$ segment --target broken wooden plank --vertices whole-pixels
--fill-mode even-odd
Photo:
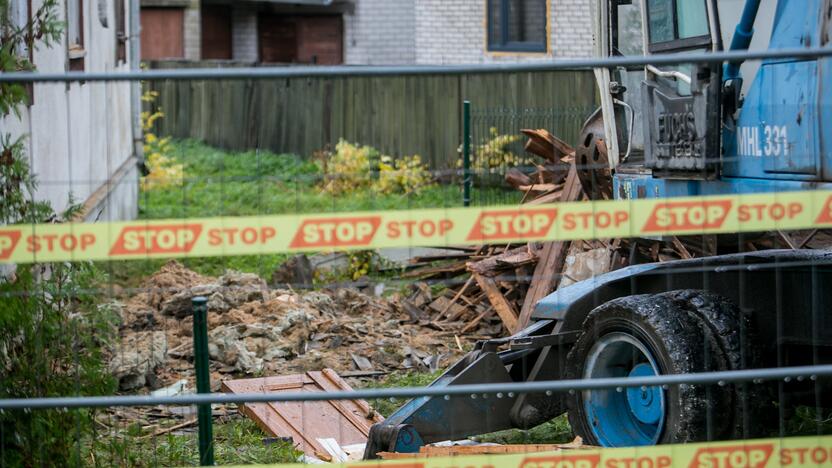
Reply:
[[[543,250],[540,254],[530,287],[526,294],[518,321],[518,325],[521,329],[529,323],[534,307],[538,301],[556,289],[571,242],[567,241],[546,242]],[[580,200],[583,194],[582,189],[574,163],[571,168],[561,195],[561,201],[568,202]]]
[[[476,455],[507,454],[543,452],[555,452],[563,450],[590,449],[595,447],[570,444],[512,444],[510,445],[475,445],[467,446],[463,445],[455,446],[422,446],[419,453],[429,457],[457,456]]]
[[[550,192],[528,201],[526,204],[533,205],[552,203],[559,201],[563,192],[560,190],[555,190],[557,191]]]
[[[429,305],[429,308],[438,313],[437,317],[441,318],[447,310],[451,310],[453,315],[460,315],[464,314],[467,308],[454,302],[450,299],[444,296],[440,296]]]
[[[444,310],[440,313],[440,317],[443,317],[447,315],[450,309],[460,298],[472,283],[473,281],[473,277],[469,277],[467,281],[464,284],[462,288],[458,291]]]
[[[676,249],[683,259],[689,259],[693,258],[690,253],[684,245],[679,239],[678,237],[674,236],[672,238],[672,243]]]
[[[567,156],[575,151],[573,147],[544,129],[522,129],[521,132],[530,138],[525,147],[527,151],[554,162],[559,160]]]
[[[510,334],[515,334],[518,330],[518,318],[513,306],[500,292],[494,279],[475,273],[474,277],[480,287],[485,293],[504,325]]]
[[[523,185],[519,187],[519,190],[526,192],[526,191],[535,192],[548,192],[553,191],[559,188],[559,186],[555,184],[533,184],[529,185]]]
[[[498,255],[492,256],[476,262],[469,262],[467,265],[467,269],[471,272],[487,276],[493,276],[499,273],[500,269],[513,268],[513,264],[503,264],[499,263],[501,259],[508,258],[513,258],[518,255],[534,255],[529,252],[528,247],[524,245],[520,247],[506,251]]]
[[[370,427],[384,419],[363,400],[345,401],[282,402],[245,404],[240,407],[240,411],[251,419],[268,434],[274,437],[291,437],[295,445],[307,455],[319,457],[327,455],[327,451],[317,439],[334,438],[340,446],[362,443],[366,443]],[[352,391],[348,384],[329,368],[320,372],[316,371],[293,375],[272,377],[223,381],[221,390],[227,393],[247,393],[316,392]]]
[[[523,189],[518,188],[524,186],[531,185],[534,183],[533,179],[523,172],[516,168],[512,168],[507,171],[505,176],[505,180],[508,184],[516,189],[523,190]]]
[[[401,275],[404,278],[426,278],[438,276],[455,276],[465,271],[467,262],[464,260],[436,266],[430,266],[419,268],[406,272]]]

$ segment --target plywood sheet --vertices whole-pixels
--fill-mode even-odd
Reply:
[[[371,425],[383,421],[382,417],[372,410],[368,403],[362,400],[344,401],[284,402],[247,404],[242,406],[241,411],[256,422],[265,432],[276,437],[291,437],[298,449],[309,455],[324,459],[329,459],[326,449],[319,439],[335,439],[340,446],[366,443]],[[227,381],[222,382],[223,391],[229,393],[274,393],[351,391],[350,386],[331,369],[292,375]]]

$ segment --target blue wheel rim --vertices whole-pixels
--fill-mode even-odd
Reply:
[[[587,391],[583,392],[583,404],[588,425],[600,445],[610,447],[642,446],[657,444],[664,427],[666,403],[664,390],[659,387],[636,387],[625,389],[608,389]],[[601,337],[590,350],[584,366],[584,378],[635,377],[656,375],[660,373],[654,357],[644,344],[633,336],[626,333],[616,332]]]

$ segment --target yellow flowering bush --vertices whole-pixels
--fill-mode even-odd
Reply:
[[[322,151],[319,156],[319,162],[325,175],[322,188],[326,192],[332,194],[343,194],[362,189],[369,189],[382,194],[410,194],[419,192],[433,183],[432,176],[426,165],[422,163],[420,156],[416,155],[395,159],[390,156],[384,155],[372,147],[356,145],[341,139],[333,152]],[[373,173],[375,167],[379,171],[376,178]]]
[[[370,186],[372,178],[370,168],[372,159],[377,158],[379,152],[368,146],[359,147],[342,139],[336,146],[335,152],[323,151],[319,162],[323,167],[324,176],[323,191],[333,194],[341,194]]]
[[[504,169],[519,166],[522,162],[521,157],[511,151],[509,146],[521,140],[522,135],[516,135],[500,134],[496,127],[489,128],[489,135],[490,139],[486,142],[475,147],[472,157],[471,164],[472,171],[476,174],[483,174],[492,173],[494,169]],[[458,168],[463,166],[462,160],[460,159],[457,164]]]
[[[139,114],[144,137],[143,149],[145,156],[145,164],[148,170],[148,174],[142,177],[140,182],[142,191],[150,190],[155,187],[162,187],[182,184],[184,175],[183,165],[176,163],[170,156],[171,150],[170,137],[160,138],[153,132],[153,126],[157,120],[164,117],[163,110],[159,109],[154,112],[144,111]],[[154,102],[158,95],[157,91],[145,91],[141,97],[143,102]]]
[[[380,193],[387,194],[394,193],[417,194],[424,188],[432,185],[433,181],[432,175],[426,165],[422,164],[421,158],[418,154],[411,156],[407,156],[394,160],[389,156],[382,156],[379,166],[379,177],[374,185],[374,189]]]

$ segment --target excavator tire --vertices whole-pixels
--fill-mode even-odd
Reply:
[[[756,334],[752,327],[749,313],[744,313],[729,299],[706,291],[690,289],[667,292],[666,296],[677,302],[687,303],[687,308],[705,329],[709,338],[715,342],[718,362],[718,370],[732,370],[749,369],[766,367]],[[777,424],[776,416],[778,412],[774,405],[776,390],[776,385],[770,382],[760,383],[726,383],[726,388],[731,389],[733,420],[723,433],[725,438],[738,439],[749,439],[769,436]]]
[[[566,375],[569,379],[679,374],[732,369],[740,359],[738,355],[738,338],[726,329],[734,324],[729,317],[712,326],[706,325],[702,318],[718,313],[723,308],[729,311],[728,316],[736,316],[727,301],[704,293],[674,291],[669,293],[638,295],[614,299],[592,310],[583,323],[583,332],[567,356]],[[665,387],[596,390],[572,393],[567,397],[568,416],[574,432],[590,444],[605,446],[629,446],[692,442],[733,437],[735,430],[734,389],[726,386],[681,384]],[[704,307],[705,303],[713,305],[711,312]]]

